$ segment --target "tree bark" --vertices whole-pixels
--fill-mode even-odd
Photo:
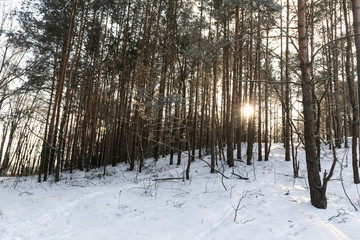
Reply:
[[[313,84],[311,77],[311,63],[309,62],[308,49],[308,45],[306,36],[307,32],[306,21],[306,0],[298,0],[298,29],[300,64],[301,72],[302,88],[303,102],[304,126],[305,150],[309,184],[311,201],[312,205],[316,207],[325,209],[327,207],[326,190],[323,188],[319,173],[319,160],[316,153],[315,131],[314,124],[314,108],[312,92]]]
[[[290,59],[289,40],[290,36],[289,36],[290,14],[290,7],[289,0],[287,0],[287,13],[286,22],[287,20],[286,27],[286,39],[285,60],[286,64],[285,69],[285,82],[286,80],[285,89],[285,101],[284,105],[285,111],[285,126],[284,130],[285,130],[284,134],[285,156],[285,161],[290,161],[290,108],[290,83],[289,85],[290,77]]]
[[[358,127],[358,119],[359,113],[356,98],[355,83],[351,73],[350,67],[351,63],[351,42],[350,37],[347,38],[346,55],[346,64],[345,62],[346,78],[349,89],[349,96],[352,109],[353,118],[352,121],[352,159],[353,175],[354,183],[358,184],[360,181],[358,168],[357,153],[357,149]],[[346,33],[348,36],[350,32],[349,28],[347,10],[346,0],[343,0],[343,6],[345,25],[346,29]],[[358,64],[359,62],[359,54],[357,54]]]

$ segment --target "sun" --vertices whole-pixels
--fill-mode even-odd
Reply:
[[[248,104],[247,104],[243,107],[243,111],[246,117],[249,118],[252,114],[253,116],[254,110],[254,108]]]

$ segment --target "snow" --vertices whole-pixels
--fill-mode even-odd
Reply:
[[[294,179],[292,175],[292,163],[283,161],[284,151],[281,144],[273,144],[269,162],[254,162],[254,166],[248,166],[243,162],[237,161],[234,172],[250,179],[241,180],[231,174],[232,169],[225,167],[224,173],[229,179],[224,178],[219,174],[210,174],[209,168],[204,162],[197,160],[191,165],[191,179],[187,181],[177,180],[154,180],[164,178],[181,178],[188,158],[184,155],[182,166],[168,166],[168,157],[155,162],[150,159],[146,161],[146,168],[140,173],[126,171],[127,166],[123,163],[116,167],[108,167],[106,176],[102,177],[102,169],[87,172],[63,173],[61,182],[57,183],[53,181],[38,183],[36,176],[19,178],[0,178],[0,239],[123,239],[132,240],[143,239],[152,240],[169,239],[194,240],[287,239],[315,239],[319,240],[346,239],[359,239],[360,216],[345,196],[341,183],[339,162],[335,174],[327,187],[328,208],[324,210],[314,208],[310,203],[303,149],[297,157],[301,161],[300,178]],[[344,169],[342,174],[345,188],[354,205],[359,208],[359,198],[358,187],[352,183],[352,170],[350,166]],[[331,153],[325,146],[322,155],[322,169],[329,169],[331,164]],[[340,161],[350,161],[351,150],[339,149],[337,153]],[[210,156],[205,156],[204,161],[210,161]],[[221,162],[218,168],[222,171]]]

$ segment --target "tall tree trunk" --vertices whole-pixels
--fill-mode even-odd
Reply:
[[[243,41],[240,41],[239,45],[239,53],[238,60],[239,64],[238,69],[238,106],[243,106],[242,86],[243,76]],[[243,133],[243,129],[242,129],[244,124],[242,122],[242,112],[240,108],[238,107],[238,121],[239,123],[237,133],[237,159],[242,159],[242,142],[243,136],[242,138]],[[241,12],[241,27],[240,34],[239,38],[242,39],[244,35],[243,33],[244,23],[244,18],[245,14],[244,13],[244,9],[242,9]]]
[[[44,176],[44,181],[48,180],[47,179],[48,171],[48,167],[50,148],[51,134],[49,130],[49,121],[51,113],[51,108],[54,95],[55,83],[56,78],[57,66],[58,52],[59,44],[57,41],[56,48],[54,59],[54,66],[52,80],[51,90],[49,103],[45,125],[45,131],[44,138],[42,146],[42,151],[40,165],[38,178],[38,182],[41,182],[41,175],[43,172]]]
[[[248,123],[247,136],[247,153],[246,151],[247,157],[247,165],[251,165],[252,164],[251,160],[253,155],[254,132],[254,114],[252,114],[247,119]],[[253,72],[252,59],[253,59],[252,55],[253,47],[253,38],[252,34],[250,34],[250,38],[249,55],[248,57],[249,61],[249,76],[248,81],[250,81],[249,96],[249,98],[248,103],[250,107],[254,107],[253,90],[254,92]],[[251,16],[250,17],[250,29],[254,28],[253,27],[253,12],[250,12]]]
[[[286,2],[287,7],[286,26],[286,39],[285,60],[286,64],[285,69],[285,82],[286,80],[285,87],[285,100],[284,104],[285,108],[285,126],[284,130],[285,130],[284,134],[285,156],[285,161],[290,161],[290,83],[289,85],[290,77],[290,58],[289,41],[290,35],[289,37],[290,16],[290,7],[289,0],[287,0],[287,4]]]
[[[212,100],[211,129],[212,133],[211,142],[211,173],[215,173],[216,153],[216,141],[217,137],[216,132],[216,106],[217,96],[216,98],[217,92],[217,65],[218,55],[218,51],[216,48],[215,52],[215,56],[213,64],[213,72],[214,80],[213,78]],[[219,40],[219,24],[220,23],[216,22],[216,44]]]
[[[360,112],[360,64],[360,0],[352,0],[353,21],[354,32],[355,36],[356,56],[357,63],[357,67],[358,91],[358,112],[359,116],[356,123],[358,126],[358,130],[360,130],[359,124]],[[360,146],[360,141],[358,141],[359,143],[359,148]],[[360,157],[360,150],[359,152],[359,159]]]
[[[66,94],[66,99],[65,108],[63,112],[63,118],[60,124],[59,137],[58,141],[59,143],[57,155],[57,161],[55,169],[55,182],[60,181],[60,173],[61,167],[63,160],[63,145],[65,144],[64,139],[64,129],[68,114],[70,101],[70,88],[71,74],[68,79],[67,89]],[[70,57],[71,45],[73,31],[75,19],[76,12],[76,8],[77,0],[73,1],[71,16],[70,17],[69,28],[67,38],[67,54],[66,59],[64,59],[60,69],[61,73],[60,78],[64,78],[60,80],[65,82],[67,66]],[[78,52],[80,44],[81,31],[80,30],[79,39],[75,55],[76,56]],[[60,101],[59,103],[58,116],[60,112]],[[84,14],[84,7],[83,12]]]
[[[201,62],[200,53],[199,54],[199,59],[197,60],[197,64],[195,90],[195,99],[194,112],[193,110],[194,116],[193,120],[192,133],[192,148],[191,161],[193,162],[195,159],[195,153],[197,146],[197,136],[198,116],[198,108],[199,96],[200,76],[201,72],[200,71],[200,66]],[[200,12],[200,26],[198,38],[198,49],[200,52],[202,37],[202,28],[203,8],[203,1],[201,1]]]
[[[333,59],[332,57],[333,63],[332,62],[334,74],[333,72],[334,77],[335,107],[335,119],[334,123],[335,137],[335,144],[336,148],[341,148],[342,137],[341,130],[341,126],[340,107],[339,92],[340,94],[339,83],[339,79],[338,74],[339,76],[338,61],[339,55],[337,47],[337,43],[335,42],[332,47]],[[331,17],[332,21],[333,22],[331,27],[332,29],[332,39],[337,39],[337,27],[336,27],[338,23],[337,18],[336,4],[337,2],[335,0],[335,5],[334,7],[332,2],[331,7],[331,14],[335,17]]]
[[[266,34],[267,38],[266,39],[266,49],[265,66],[266,70],[265,71],[266,76],[265,79],[266,79],[265,86],[265,120],[264,147],[265,153],[264,160],[267,161],[269,160],[269,149],[268,151],[269,145],[269,105],[268,100],[269,96],[268,81],[270,80],[269,57],[269,31],[267,31]]]
[[[235,20],[235,40],[234,53],[233,68],[232,89],[232,97],[231,112],[231,116],[229,126],[229,133],[227,145],[227,162],[229,167],[233,167],[234,165],[234,158],[233,154],[234,148],[234,138],[235,122],[237,103],[238,95],[237,97],[238,74],[237,76],[238,49],[239,27],[239,7],[236,7]]]
[[[256,64],[257,68],[255,77],[257,78],[258,82],[257,87],[258,85],[258,140],[258,161],[262,161],[262,110],[262,98],[261,77],[261,41],[262,41],[261,37],[260,20],[261,22],[260,15],[260,10],[258,13],[257,32],[258,30],[257,34],[256,59]]]
[[[305,153],[306,153],[306,160],[311,201],[312,205],[316,207],[325,209],[327,207],[326,188],[323,188],[319,173],[319,160],[316,153],[315,133],[314,122],[314,109],[312,92],[313,84],[311,77],[311,63],[309,62],[308,49],[308,45],[306,37],[307,32],[306,21],[306,0],[298,0],[298,27],[299,49],[300,66],[301,70],[303,103],[304,125]]]
[[[135,97],[136,101],[135,111],[133,121],[134,119],[133,139],[132,143],[130,168],[131,172],[135,166],[135,158],[139,159],[139,173],[142,169],[143,159],[142,145],[143,129],[143,123],[144,117],[141,111],[142,106],[139,104],[143,104],[143,100],[142,93],[145,87],[144,72],[144,65],[145,45],[147,40],[148,24],[148,20],[150,5],[150,0],[147,0],[146,3],[144,21],[144,25],[142,30],[143,32],[140,49],[140,56],[138,62],[138,68],[136,72],[136,77],[135,77],[137,84],[137,93]]]
[[[350,69],[351,61],[351,42],[350,37],[347,38],[346,55],[346,61],[345,66],[346,74],[346,78],[349,89],[349,96],[352,109],[352,115],[353,113],[352,120],[352,159],[353,175],[354,183],[358,184],[360,181],[358,168],[357,153],[357,147],[358,129],[358,124],[359,110],[357,105],[356,98],[355,83]],[[346,30],[346,34],[349,35],[350,31],[348,21],[348,16],[347,9],[346,0],[343,0],[343,7],[345,24]],[[360,61],[360,49],[357,43],[357,50],[359,49],[357,56],[358,64]],[[357,27],[359,27],[360,21],[358,17],[358,23]],[[354,25],[355,28],[355,22]],[[360,29],[357,30],[360,31]],[[358,78],[359,81],[359,75]],[[359,65],[358,68],[359,70]]]

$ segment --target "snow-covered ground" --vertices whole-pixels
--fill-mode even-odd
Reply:
[[[0,239],[109,239],[132,240],[138,239],[155,240],[177,239],[181,240],[212,239],[231,240],[244,239],[248,240],[261,239],[314,239],[318,240],[345,239],[360,239],[360,215],[349,202],[344,193],[341,182],[340,173],[341,165],[337,163],[336,172],[328,187],[328,208],[324,210],[314,208],[310,205],[303,151],[297,156],[301,161],[300,178],[294,179],[292,175],[292,162],[283,162],[284,150],[280,144],[273,144],[270,161],[255,162],[254,166],[248,166],[243,162],[236,162],[234,172],[250,179],[242,180],[231,174],[231,169],[226,168],[224,175],[231,178],[222,178],[221,174],[209,174],[210,169],[204,162],[197,160],[191,165],[191,181],[173,180],[158,180],[162,178],[181,178],[187,161],[185,155],[182,166],[168,166],[168,158],[157,161],[147,160],[144,172],[140,174],[126,171],[127,166],[123,164],[113,168],[107,167],[108,174],[102,178],[102,170],[91,171],[87,173],[77,172],[71,175],[64,172],[61,183],[50,181],[37,184],[36,177],[20,178],[0,178]],[[343,170],[343,182],[347,192],[355,206],[359,208],[359,193],[356,185],[352,184],[352,169],[350,165]],[[331,162],[331,152],[325,148],[322,155],[322,169],[329,169]],[[347,156],[350,164],[350,149],[346,150],[338,150],[339,160],[345,164]],[[210,157],[204,157],[207,162]]]

